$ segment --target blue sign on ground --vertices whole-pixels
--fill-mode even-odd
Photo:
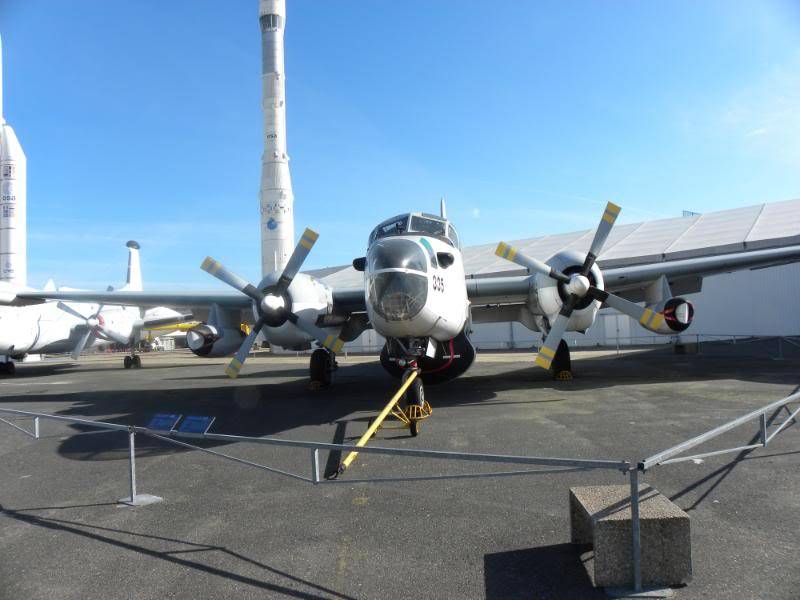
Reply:
[[[177,431],[184,433],[204,434],[209,430],[216,417],[190,415],[184,418]]]
[[[147,426],[148,429],[163,431],[171,431],[180,419],[182,415],[178,414],[173,414],[159,413],[154,415]]]

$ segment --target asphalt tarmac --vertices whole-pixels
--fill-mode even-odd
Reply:
[[[620,472],[597,471],[482,479],[358,484],[348,478],[414,476],[506,470],[510,467],[361,454],[338,483],[315,486],[137,435],[137,491],[164,497],[162,503],[133,508],[117,503],[128,491],[127,434],[92,430],[79,426],[43,421],[38,441],[0,423],[0,598],[104,598],[491,598],[605,598],[592,584],[592,553],[569,545],[568,487],[628,482]],[[794,392],[800,383],[800,354],[784,347],[782,361],[771,344],[705,345],[700,354],[676,355],[667,348],[626,353],[588,352],[574,355],[574,382],[555,382],[533,364],[530,353],[482,354],[464,378],[426,390],[434,411],[415,439],[402,429],[380,430],[375,444],[403,448],[636,461]],[[238,381],[227,380],[222,361],[178,353],[144,355],[142,370],[122,370],[120,355],[20,364],[15,379],[0,379],[0,407],[145,426],[156,412],[215,416],[212,432],[328,442],[354,442],[397,387],[371,356],[342,358],[331,390],[313,393],[307,386],[307,358],[260,356],[248,360]],[[675,598],[799,598],[800,594],[800,428],[792,425],[763,449],[655,468],[643,478],[691,515],[694,580],[675,591]],[[308,476],[309,451],[241,443],[204,444],[217,451]],[[750,444],[759,430],[756,422],[721,437],[697,452]],[[331,473],[342,457],[322,453],[322,469]]]

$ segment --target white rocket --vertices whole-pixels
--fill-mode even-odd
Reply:
[[[0,39],[0,280],[23,287],[27,284],[26,252],[26,158],[21,146],[12,128],[4,121],[2,98],[2,42]]]
[[[294,235],[293,196],[288,162],[286,133],[284,54],[285,0],[259,0],[259,18],[262,40],[262,77],[263,95],[262,106],[264,118],[264,150],[262,161],[260,196],[262,259],[262,276],[282,268],[286,265],[295,245]]]

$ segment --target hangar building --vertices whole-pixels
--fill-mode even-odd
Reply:
[[[601,268],[657,261],[668,261],[704,255],[728,254],[747,249],[776,248],[800,244],[800,200],[788,200],[696,215],[621,225],[614,228],[598,261]],[[700,335],[702,340],[715,336],[785,336],[800,335],[800,263],[706,277],[683,290],[672,290],[695,305],[695,318],[691,327],[682,335],[690,341]],[[628,317],[610,309],[603,309],[587,333],[568,332],[564,337],[573,347],[622,345],[672,342],[671,336],[655,336]],[[527,348],[540,343],[541,334],[530,330],[518,323],[473,324],[472,340],[478,349]],[[587,251],[594,229],[519,240],[510,242],[527,255],[543,260],[564,249]],[[525,273],[520,267],[494,255],[496,243],[463,247],[465,270],[469,277],[475,278]],[[361,285],[364,275],[347,265],[314,272],[330,285],[345,287]],[[378,351],[384,340],[370,329],[360,337],[346,346],[351,351]],[[699,285],[703,293],[695,293]]]

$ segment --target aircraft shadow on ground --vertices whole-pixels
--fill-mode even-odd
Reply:
[[[257,437],[274,435],[307,426],[331,425],[333,439],[323,440],[338,443],[351,441],[364,430],[366,417],[355,413],[376,413],[397,389],[397,381],[387,376],[376,362],[343,366],[336,372],[334,385],[329,391],[309,391],[306,369],[296,368],[263,370],[254,365],[240,379],[259,379],[259,383],[230,385],[228,379],[206,365],[191,368],[191,375],[174,378],[156,378],[154,382],[174,381],[177,389],[147,389],[147,378],[142,378],[142,388],[135,390],[111,390],[59,394],[6,396],[2,402],[18,407],[31,402],[65,402],[71,405],[56,414],[142,426],[156,413],[215,416],[212,432]],[[489,402],[498,404],[517,403],[559,402],[566,398],[536,398],[538,389],[569,392],[595,389],[627,383],[650,383],[738,378],[773,383],[796,382],[797,359],[778,361],[763,359],[755,364],[752,356],[673,355],[669,349],[658,349],[625,356],[609,356],[577,361],[574,366],[576,378],[569,382],[554,382],[547,373],[527,362],[519,362],[497,374],[478,374],[477,369],[456,380],[428,388],[428,398],[434,407],[461,407]],[[59,452],[66,457],[78,460],[124,460],[127,456],[127,439],[123,432],[105,432],[86,435],[90,428],[74,425],[75,434],[60,442]],[[140,434],[137,438],[137,455],[144,456],[189,451],[184,448]],[[530,390],[523,399],[505,400],[496,398],[504,391]],[[205,387],[184,388],[187,380],[213,383]],[[199,441],[197,445],[205,447],[220,446],[226,442]],[[291,381],[269,382],[269,376],[298,378]],[[330,467],[339,458],[333,454],[328,461]],[[403,431],[394,437],[408,437]],[[45,422],[42,433],[48,434]]]

